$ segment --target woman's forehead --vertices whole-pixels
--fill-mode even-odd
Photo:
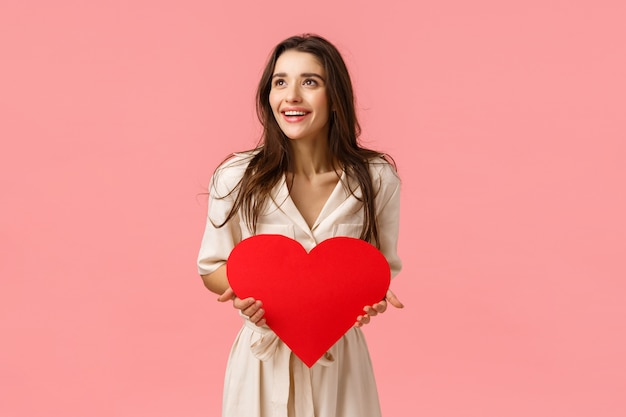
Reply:
[[[324,76],[324,68],[318,57],[311,53],[292,50],[287,50],[279,56],[274,67],[274,74],[279,73],[284,73],[288,75],[296,75],[302,73],[314,72]]]

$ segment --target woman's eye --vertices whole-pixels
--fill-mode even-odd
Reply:
[[[277,87],[283,86],[285,85],[285,81],[281,79],[277,79],[275,80],[273,85]]]
[[[316,86],[318,84],[316,80],[312,79],[306,79],[303,84],[307,86]]]

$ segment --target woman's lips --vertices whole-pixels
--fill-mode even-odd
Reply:
[[[301,121],[310,113],[302,110],[285,110],[281,112],[281,113],[286,121],[292,123],[300,122]]]

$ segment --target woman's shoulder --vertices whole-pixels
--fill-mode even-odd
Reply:
[[[250,162],[259,151],[257,148],[250,151],[236,152],[232,154],[217,167],[213,175],[212,185],[219,194],[228,194],[238,186]]]
[[[259,151],[257,148],[252,150],[245,151],[239,152],[235,152],[230,155],[217,167],[216,172],[239,171],[245,171],[248,165],[253,158]]]
[[[373,180],[378,180],[384,183],[393,184],[399,183],[400,181],[395,165],[391,159],[387,155],[381,154],[377,156],[369,159],[369,169]]]

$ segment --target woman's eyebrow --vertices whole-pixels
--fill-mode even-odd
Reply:
[[[323,77],[320,75],[316,73],[304,73],[300,74],[300,77],[305,78],[310,77],[314,77],[318,78],[323,81],[325,81]],[[276,78],[278,77],[282,78],[287,77],[287,73],[277,73],[273,75],[272,78]]]
[[[325,81],[323,77],[320,75],[316,73],[303,73],[302,72],[301,77],[314,77],[318,78],[323,81]]]

